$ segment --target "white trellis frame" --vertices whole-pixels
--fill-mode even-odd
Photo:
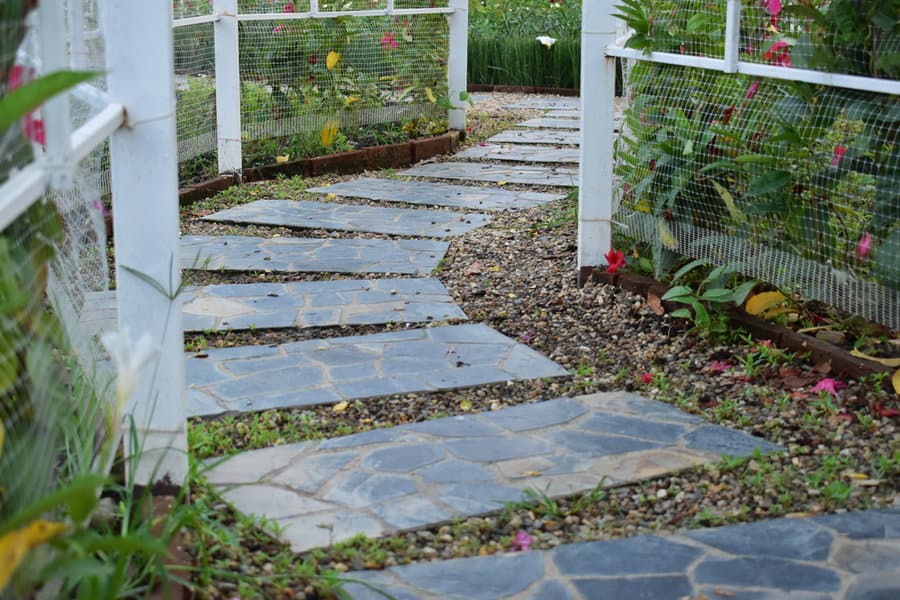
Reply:
[[[612,218],[615,208],[613,169],[615,58],[622,58],[761,77],[826,85],[833,87],[900,95],[900,81],[896,81],[740,61],[740,38],[741,0],[727,0],[725,53],[722,59],[661,52],[646,53],[624,47],[630,34],[616,37],[624,25],[614,16],[616,0],[583,0],[581,84],[582,120],[581,165],[591,165],[581,169],[579,193],[578,256],[579,278],[583,280],[593,268],[608,265],[603,255],[611,249]]]
[[[395,8],[395,0],[388,0],[385,9],[342,11],[319,11],[319,0],[309,0],[309,11],[286,13],[239,13],[237,0],[213,0],[212,14],[177,19],[172,22],[173,28],[209,23],[214,25],[218,169],[220,173],[240,173],[242,166],[241,143],[241,113],[239,59],[239,22],[326,19],[353,17],[408,16],[413,15],[446,14],[449,25],[448,87],[453,108],[449,112],[449,128],[461,131],[466,130],[466,102],[459,97],[467,88],[468,0],[449,0],[448,7],[420,8]]]
[[[178,298],[165,297],[150,284],[151,280],[174,292],[180,285],[177,157],[175,135],[175,104],[172,50],[172,3],[168,0],[137,3],[130,0],[106,0],[101,3],[102,33],[105,41],[108,92],[86,84],[77,91],[102,109],[79,128],[72,131],[68,98],[63,94],[43,105],[42,112],[46,130],[46,145],[31,164],[17,171],[0,188],[0,231],[51,191],[66,192],[74,184],[72,175],[80,161],[109,139],[112,174],[118,321],[120,332],[127,331],[132,340],[147,335],[156,349],[156,358],[143,366],[126,412],[132,413],[142,454],[131,475],[138,485],[167,480],[179,486],[187,475],[185,390],[181,307]],[[65,2],[42,0],[35,21],[40,51],[38,72],[44,74],[84,65],[83,38],[79,34],[67,41],[67,18],[71,31],[84,31],[80,0]]]

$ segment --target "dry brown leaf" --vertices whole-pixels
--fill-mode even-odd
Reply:
[[[647,303],[653,311],[657,316],[662,316],[666,313],[661,303],[660,297],[655,294],[651,292],[648,292]]]
[[[480,274],[484,271],[480,262],[477,261],[472,263],[465,269],[464,274],[467,275],[475,275]]]

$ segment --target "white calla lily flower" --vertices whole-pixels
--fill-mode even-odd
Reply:
[[[540,36],[535,39],[547,48],[551,48],[557,40],[554,38],[547,36]]]

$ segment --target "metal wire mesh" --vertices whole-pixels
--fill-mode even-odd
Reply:
[[[216,150],[215,65],[215,50],[212,23],[207,23],[174,28],[173,35],[176,95],[178,154],[180,162]]]
[[[622,179],[617,220],[626,226],[628,235],[653,244],[661,261],[681,254],[733,266],[748,276],[758,278],[897,329],[900,325],[900,102],[896,96],[742,76],[639,61],[628,69],[628,104],[625,127],[617,144],[617,173]]]
[[[303,132],[319,133],[325,147],[332,146],[337,135],[328,133],[328,128],[399,121],[440,114],[436,100],[446,95],[447,23],[443,15],[418,15],[414,16],[243,22],[240,27],[242,99],[242,123],[245,139],[263,139]]]

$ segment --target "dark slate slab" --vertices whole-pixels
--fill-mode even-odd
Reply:
[[[663,576],[658,577],[623,578],[611,579],[579,579],[573,580],[573,584],[583,597],[592,600],[620,600],[627,599],[654,600],[669,600],[693,597],[693,588],[687,576]]]
[[[565,187],[573,187],[578,185],[579,177],[577,168],[526,165],[514,166],[465,162],[444,162],[423,164],[401,172],[402,176],[425,177],[443,179],[457,179],[486,182]]]
[[[361,178],[324,187],[309,188],[309,192],[390,202],[453,207],[477,210],[493,211],[530,208],[561,199],[562,195],[438,183],[390,179]]]
[[[516,124],[521,127],[543,129],[561,129],[580,130],[580,119],[544,117],[539,117]]]
[[[221,211],[203,218],[210,221],[259,224],[297,228],[371,232],[402,236],[413,236],[443,238],[462,234],[487,224],[490,220],[489,216],[476,213],[460,213],[419,209],[419,210],[321,202],[265,199]]]
[[[814,522],[843,534],[852,539],[867,539],[900,538],[900,510],[881,510],[879,511],[851,512],[815,517]]]
[[[515,144],[501,145],[490,144],[483,146],[474,146],[462,152],[456,154],[456,158],[472,160],[489,160],[515,162],[542,163],[579,164],[581,151],[577,148],[564,148]]]
[[[546,129],[527,129],[523,130],[508,130],[495,135],[488,139],[488,143],[501,144],[537,144],[559,146],[578,146],[581,142],[581,133],[577,131],[573,131]]]
[[[748,455],[758,449],[764,453],[780,451],[780,447],[767,441],[742,432],[714,425],[708,425],[695,430],[684,437],[685,443],[692,449],[736,456]]]
[[[757,557],[744,557],[742,558],[706,558],[695,569],[694,580],[699,584],[721,585],[769,588],[780,591],[796,591],[833,592],[841,588],[841,578],[832,570],[826,568],[773,558]]]
[[[813,560],[824,561],[829,555],[832,538],[827,532],[818,527],[812,521],[801,519],[787,519],[774,521],[764,521],[743,525],[730,526],[713,529],[690,532],[686,536],[734,555],[743,556],[773,557],[809,561]]]
[[[231,236],[183,236],[181,243],[181,265],[184,269],[242,271],[320,272],[422,274],[433,272],[449,247],[448,243],[431,240],[331,239],[297,238],[266,238]]]
[[[568,398],[562,398],[536,403],[519,405],[500,411],[485,413],[483,418],[488,421],[513,432],[520,432],[550,427],[571,421],[585,414],[588,410],[575,400]]]
[[[616,577],[624,575],[663,574],[681,573],[703,554],[701,550],[662,538],[653,536],[642,536],[605,542],[589,542],[562,546],[552,551],[552,557],[561,574],[572,576],[605,576]]]

